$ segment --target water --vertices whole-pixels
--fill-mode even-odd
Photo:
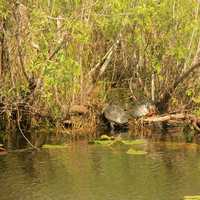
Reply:
[[[200,194],[200,151],[193,145],[168,145],[160,143],[150,144],[144,148],[148,151],[148,155],[128,155],[126,152],[128,147],[114,147],[110,148],[99,145],[88,145],[84,142],[71,145],[65,149],[45,149],[39,152],[29,152],[11,153],[4,156],[0,156],[0,200],[95,200],[181,200],[186,195],[195,195]]]

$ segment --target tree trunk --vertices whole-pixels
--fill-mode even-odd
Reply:
[[[200,68],[199,53],[197,53],[197,55],[195,59],[195,61],[190,68],[186,71],[180,76],[177,78],[172,86],[166,90],[166,91],[162,96],[156,103],[156,105],[158,109],[161,114],[167,112],[169,106],[169,102],[174,92],[178,85],[184,81],[186,79],[187,79],[192,72],[197,69]]]

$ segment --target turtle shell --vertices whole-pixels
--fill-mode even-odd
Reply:
[[[121,125],[128,123],[128,116],[126,112],[120,107],[116,105],[109,105],[107,106],[103,109],[103,111],[104,117],[109,121]]]
[[[156,113],[156,109],[155,105],[148,102],[147,103],[136,105],[131,109],[130,114],[133,117],[137,117],[150,116]]]

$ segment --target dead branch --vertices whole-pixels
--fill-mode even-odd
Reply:
[[[13,13],[16,24],[16,35],[15,33],[16,39],[16,43],[18,51],[18,55],[19,61],[21,68],[23,74],[27,82],[29,82],[29,78],[25,68],[24,59],[23,54],[24,54],[22,46],[22,38],[23,38],[22,34],[24,34],[27,25],[27,21],[25,20],[23,21],[24,18],[26,18],[27,13],[25,12],[26,8],[23,4],[16,4],[14,10],[13,8]]]
[[[89,87],[87,89],[87,94],[88,96],[95,87],[98,80],[99,80],[106,70],[110,62],[115,49],[116,49],[120,41],[118,39],[110,48],[104,56],[95,66],[95,67],[92,68],[89,72],[86,77],[88,79],[89,76]]]
[[[48,59],[49,61],[53,59],[56,54],[64,47],[66,43],[68,38],[67,35],[68,34],[65,34],[62,41],[55,49],[49,56]]]
[[[186,119],[186,115],[184,114],[168,114],[170,115],[157,116],[149,117],[144,119],[145,122],[162,122],[170,120],[175,120]]]
[[[150,122],[148,123],[157,122],[162,122],[173,121],[178,123],[178,122],[182,121],[186,123],[190,123],[194,128],[196,130],[199,132],[200,132],[200,117],[198,117],[194,115],[190,114],[179,113],[177,114],[170,114],[159,116],[148,117],[142,120],[145,122]]]

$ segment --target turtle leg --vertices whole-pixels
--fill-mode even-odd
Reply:
[[[111,132],[111,134],[114,134],[114,130],[115,128],[114,127],[114,123],[112,122],[110,122]]]

